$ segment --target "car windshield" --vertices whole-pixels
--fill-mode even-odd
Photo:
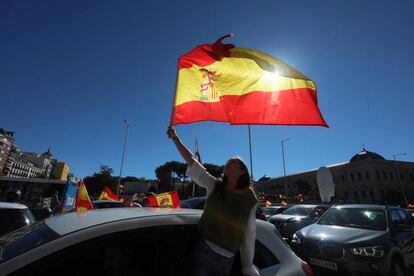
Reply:
[[[349,227],[366,229],[375,230],[386,230],[386,225],[385,211],[380,209],[358,208],[346,208],[336,207],[331,209],[319,220],[318,224],[325,225],[331,225]]]
[[[287,215],[295,215],[304,216],[308,216],[314,208],[314,206],[305,206],[295,205],[297,206],[293,206],[286,210],[282,212],[282,214]]]
[[[0,263],[23,253],[41,245],[51,241],[59,237],[59,235],[44,224],[44,222],[39,222],[34,224],[24,227],[0,237]]]

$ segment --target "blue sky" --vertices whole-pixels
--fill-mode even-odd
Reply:
[[[168,161],[182,160],[165,133],[170,119],[178,56],[187,52],[197,45],[212,42],[224,34],[234,33],[235,37],[225,40],[238,46],[259,50],[280,58],[312,79],[318,86],[319,108],[331,128],[294,126],[252,126],[253,173],[256,179],[264,175],[279,176],[283,174],[280,140],[287,137],[291,138],[285,145],[286,169],[288,174],[348,160],[365,145],[368,150],[375,151],[390,160],[395,153],[407,153],[402,159],[408,161],[414,160],[413,132],[414,100],[412,84],[414,69],[414,1],[387,1],[306,1],[251,0],[227,1],[77,1],[30,1],[6,0],[0,2],[0,104],[1,108],[0,127],[15,132],[17,144],[25,151],[43,152],[50,146],[55,158],[69,163],[72,172],[81,177],[87,176],[98,170],[100,164],[110,165],[119,174],[124,131],[123,119],[128,119],[131,125],[128,138],[123,174],[155,178],[154,168]],[[232,126],[223,123],[204,122],[177,126],[177,133],[192,150],[197,136],[203,162],[222,164],[231,156],[240,156],[249,164],[248,133],[247,126]]]

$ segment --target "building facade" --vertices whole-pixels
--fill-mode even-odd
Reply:
[[[1,128],[0,129],[0,176],[4,174],[4,170],[7,164],[7,162],[9,158],[10,153],[12,152],[15,147],[14,137],[14,133],[9,131],[6,131]]]
[[[408,203],[414,203],[414,162],[387,160],[378,154],[364,149],[352,157],[349,162],[345,162],[326,166],[331,172],[335,186],[335,202],[361,203],[380,203],[405,204],[404,193]],[[294,174],[283,177],[264,179],[256,183],[256,189],[260,192],[273,195],[285,194],[285,184],[288,188],[288,197],[291,198],[301,193],[307,201],[320,201],[319,192],[316,179],[317,169]]]
[[[54,159],[52,161],[52,169],[51,173],[50,178],[55,179],[62,180],[66,180],[68,179],[69,171],[69,167],[67,163],[63,162],[59,162],[58,160]]]

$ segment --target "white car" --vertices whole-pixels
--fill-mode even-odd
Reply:
[[[36,219],[35,218],[27,206],[19,203],[0,202],[0,236],[4,235],[15,230],[28,225],[35,223]]]
[[[110,208],[90,211],[83,213],[74,212],[52,217],[40,222],[18,230],[0,238],[0,275],[91,275],[190,275],[194,244],[198,237],[197,232],[197,224],[203,211],[188,209],[147,208]],[[276,275],[280,276],[295,275],[307,276],[312,275],[311,268],[291,251],[289,247],[281,239],[273,224],[257,220],[257,237],[254,263],[260,270],[261,275]],[[236,254],[232,275],[241,275],[240,258]]]

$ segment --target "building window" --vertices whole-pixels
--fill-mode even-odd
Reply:
[[[342,173],[341,178],[341,183],[344,183],[345,181],[345,177]]]
[[[374,201],[375,198],[373,190],[368,191],[370,192],[370,196],[372,200],[373,199]]]
[[[348,199],[348,193],[346,192],[344,192],[344,198],[347,199]]]
[[[404,174],[400,173],[400,180],[403,181],[404,179],[403,180],[403,175]]]
[[[388,180],[388,176],[386,172],[384,171],[383,170],[383,175],[385,180]]]
[[[352,182],[355,182],[354,174],[351,173],[351,178]]]
[[[356,191],[354,191],[355,200],[356,198],[358,201],[359,197],[358,192]]]
[[[361,193],[363,199],[366,199],[366,191],[364,190],[362,190]]]
[[[381,188],[381,194],[383,200],[385,196],[385,194],[384,189],[383,191]]]
[[[380,179],[380,175],[379,171],[376,171],[377,177],[377,179]]]
[[[390,172],[390,179],[393,180],[394,180],[394,177],[392,172]]]
[[[362,176],[361,172],[358,172],[357,174],[359,182],[360,181],[362,180]]]
[[[410,177],[413,182],[414,180],[414,176],[411,172],[410,174]]]
[[[370,180],[370,175],[369,171],[366,171],[365,173],[367,181],[368,180]]]

